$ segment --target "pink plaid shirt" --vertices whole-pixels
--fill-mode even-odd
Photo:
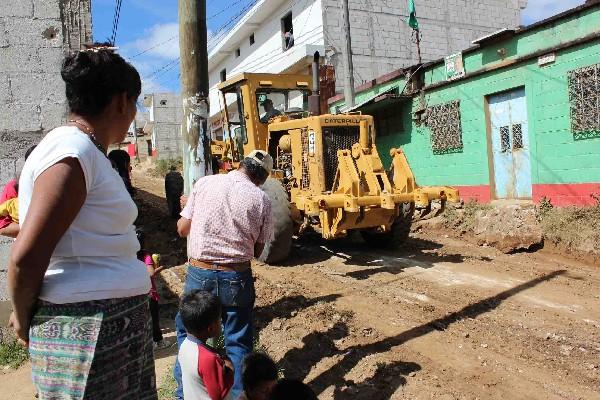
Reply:
[[[266,193],[254,184],[250,180],[243,172],[234,171],[227,174],[220,174],[204,177],[196,182],[183,210],[181,216],[192,221],[189,235],[187,241],[187,251],[188,257],[207,262],[222,263],[241,263],[249,261],[254,257],[254,243],[265,243],[273,239],[273,231],[271,209],[271,203]]]

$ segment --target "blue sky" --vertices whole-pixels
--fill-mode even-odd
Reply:
[[[120,54],[129,59],[138,69],[142,77],[144,92],[179,91],[179,66],[178,61],[179,51],[177,17],[178,0],[123,0],[122,4],[116,41]],[[224,25],[230,28],[227,23],[254,0],[207,0],[208,28],[210,32],[219,32]],[[585,0],[528,0],[528,6],[522,13],[522,23],[527,25],[572,7],[582,4]],[[92,0],[93,37],[95,41],[106,41],[111,37],[115,4],[116,0]]]

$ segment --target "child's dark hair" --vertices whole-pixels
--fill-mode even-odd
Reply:
[[[115,95],[126,93],[128,98],[137,100],[141,92],[141,79],[136,69],[119,55],[109,49],[102,49],[102,46],[109,46],[104,43],[92,44],[92,49],[80,51],[66,57],[62,63],[61,75],[66,85],[66,95],[70,111],[86,117],[92,117],[101,114]]]
[[[127,151],[120,149],[114,149],[108,153],[108,159],[115,162],[118,171],[120,176],[128,177],[129,175],[128,165],[131,161],[131,158]]]
[[[217,297],[211,293],[203,290],[196,289],[184,295],[181,300],[179,308],[179,312],[184,326],[188,332],[194,334],[202,331],[208,327],[217,320],[219,320],[221,315],[221,303]]]
[[[274,361],[267,355],[263,353],[250,353],[243,359],[242,376],[242,381],[244,390],[252,390],[258,387],[262,383],[266,381],[276,381],[278,378],[278,370]]]
[[[288,379],[280,379],[274,387],[269,400],[318,400],[316,395],[311,388],[300,380]]]

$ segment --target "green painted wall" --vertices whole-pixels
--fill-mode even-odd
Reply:
[[[437,89],[426,91],[425,98],[427,106],[460,99],[463,148],[460,152],[445,154],[434,154],[431,148],[429,129],[423,125],[419,126],[412,122],[410,107],[415,111],[420,101],[416,96],[413,101],[393,106],[404,115],[405,126],[398,129],[398,134],[378,138],[378,146],[384,162],[389,163],[388,151],[390,147],[402,145],[420,185],[488,185],[490,181],[488,162],[488,145],[485,115],[485,96],[524,86],[527,100],[532,173],[532,184],[600,182],[600,132],[587,139],[576,139],[571,130],[567,77],[570,70],[600,63],[600,39],[555,53],[556,62],[539,68],[536,58],[524,63],[499,69],[470,79],[460,80]],[[501,47],[507,48],[508,55],[512,57],[520,56],[600,31],[600,7],[593,7],[579,14],[524,33],[505,42],[488,46],[464,56],[465,70],[469,73],[485,65],[489,67],[498,61],[497,50]],[[425,83],[430,84],[445,79],[445,68],[442,62],[425,70]],[[358,95],[366,99],[375,88]]]

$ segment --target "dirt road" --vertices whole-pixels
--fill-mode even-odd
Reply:
[[[436,232],[414,235],[403,249],[390,252],[370,249],[357,237],[335,242],[325,242],[313,237],[296,242],[291,259],[285,266],[254,265],[257,291],[256,319],[260,346],[275,358],[286,376],[303,379],[324,399],[600,399],[600,267],[571,260],[543,252],[508,255]],[[150,207],[161,208],[162,182],[138,174],[136,182]],[[158,382],[168,372],[174,356],[172,348],[159,355]],[[28,398],[5,392],[16,372],[0,376],[1,391],[13,400]],[[183,244],[156,236],[155,243],[174,249],[175,259]]]
[[[541,253],[508,255],[440,235],[432,237],[413,236],[405,249],[392,252],[373,251],[357,239],[333,243],[311,242],[298,244],[288,267],[255,267],[259,290],[260,343],[278,360],[288,376],[303,378],[325,399],[388,399],[589,399],[600,398],[600,269]]]

